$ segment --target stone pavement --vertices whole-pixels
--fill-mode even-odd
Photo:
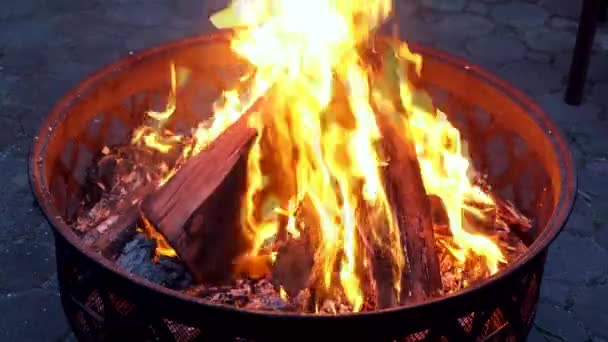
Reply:
[[[72,339],[58,301],[52,238],[48,227],[38,210],[29,189],[26,171],[27,152],[33,134],[42,117],[59,98],[90,72],[135,50],[213,29],[206,18],[211,9],[219,6],[200,0],[21,0],[6,2],[0,12],[0,176],[4,181],[0,193],[0,341],[60,341]],[[573,45],[580,0],[401,0],[399,15],[403,24],[402,35],[406,38],[433,46],[467,58],[502,76],[535,97],[561,126],[568,138],[576,159],[579,175],[579,197],[568,226],[551,248],[536,325],[530,336],[530,341],[608,341],[608,140],[604,138],[608,128],[608,31],[605,27],[598,34],[585,101],[581,107],[567,107],[561,100]]]

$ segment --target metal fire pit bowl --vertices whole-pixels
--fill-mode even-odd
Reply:
[[[146,110],[163,108],[169,91],[169,66],[172,61],[192,70],[189,81],[178,90],[178,116],[174,122],[175,128],[189,127],[211,111],[211,103],[221,90],[230,87],[244,69],[243,64],[229,49],[230,30],[170,43],[132,55],[94,74],[61,100],[44,121],[33,146],[30,164],[31,185],[38,201],[54,230],[59,283],[63,308],[77,337],[84,341],[326,341],[481,341],[485,340],[516,341],[525,339],[534,319],[547,249],[565,223],[570,212],[576,187],[573,163],[564,138],[542,110],[520,91],[465,61],[423,46],[411,46],[424,56],[423,80],[438,107],[447,113],[467,141],[476,169],[486,173],[494,190],[514,203],[535,222],[535,240],[526,253],[499,274],[455,294],[418,305],[373,312],[333,316],[253,312],[209,303],[157,285],[120,269],[112,262],[84,247],[80,239],[70,227],[83,192],[85,169],[104,146],[129,142],[129,132],[140,123]]]

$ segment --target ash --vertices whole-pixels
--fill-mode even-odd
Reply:
[[[305,301],[309,298],[299,298],[294,301],[282,298],[269,279],[254,280],[248,279],[237,279],[230,284],[222,286],[214,286],[198,285],[185,291],[188,295],[195,296],[216,304],[224,304],[253,310],[266,311],[275,311],[294,312],[299,311],[300,307],[306,304]],[[300,303],[296,303],[299,299]]]
[[[222,286],[208,286],[203,284],[195,286],[184,291],[188,295],[201,298],[206,301],[216,304],[227,305],[250,310],[259,311],[289,312],[296,313],[309,313],[338,314],[351,313],[353,308],[344,297],[338,297],[331,299],[327,299],[316,305],[310,289],[304,289],[295,296],[291,297],[273,285],[271,276],[261,279],[236,279],[230,284]],[[369,301],[364,306],[364,311],[370,311],[374,307],[372,298],[365,298]]]
[[[116,262],[119,266],[129,272],[137,275],[157,284],[176,290],[181,290],[192,286],[192,277],[179,259],[162,256],[159,257],[157,263],[154,259],[154,253],[156,246],[156,242],[148,239],[144,234],[137,234],[133,240],[126,244]]]

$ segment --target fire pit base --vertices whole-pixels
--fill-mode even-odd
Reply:
[[[166,71],[171,62],[192,70],[190,79],[177,94],[177,102],[182,105],[177,126],[191,127],[203,118],[201,113],[211,113],[211,101],[244,71],[241,62],[229,51],[230,31],[221,31],[215,34],[172,43],[136,54],[95,74],[62,100],[44,122],[33,146],[30,167],[31,184],[41,207],[54,229],[60,290],[65,312],[77,337],[83,341],[449,341],[517,341],[525,339],[534,319],[547,248],[562,228],[571,209],[576,187],[573,164],[564,138],[541,110],[519,91],[464,61],[425,47],[413,46],[414,50],[423,55],[425,63],[422,71],[423,87],[429,91],[437,105],[446,114],[469,144],[469,151],[476,169],[488,175],[488,182],[501,197],[511,201],[534,221],[533,242],[526,253],[496,275],[456,293],[418,305],[364,313],[330,316],[248,311],[209,303],[152,283],[119,267],[112,261],[86,247],[71,226],[83,196],[86,170],[94,155],[107,146],[127,143],[132,128],[140,126],[145,110],[163,108],[170,86]]]
[[[127,280],[84,257],[61,236],[57,234],[57,259],[60,289],[63,306],[75,335],[82,341],[116,341],[120,340],[143,341],[255,341],[233,335],[229,326],[219,323],[199,324],[192,326],[166,316],[164,306],[156,304],[155,298],[134,292]],[[404,334],[399,336],[399,341],[441,341],[441,336],[449,341],[522,341],[527,337],[534,320],[546,253],[541,253],[521,270],[519,277],[495,290],[495,296],[479,297],[479,303],[469,303],[479,308],[457,319],[448,313],[436,313],[432,322],[428,322],[428,328],[419,332],[411,332],[406,321],[398,324],[404,328]],[[323,336],[309,336],[303,339],[277,324],[275,334],[280,331],[291,341],[325,340]],[[378,332],[377,337],[342,339],[352,341],[381,341],[382,332]],[[266,339],[256,339],[255,342],[278,341],[283,340],[270,337]],[[196,315],[196,312],[182,312],[183,317]],[[349,336],[347,330],[342,336]],[[387,341],[393,338],[386,337]]]

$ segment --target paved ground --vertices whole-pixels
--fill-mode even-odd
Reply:
[[[3,181],[0,193],[0,341],[59,341],[72,339],[58,302],[52,240],[47,225],[36,208],[29,189],[26,173],[27,152],[33,132],[44,114],[57,99],[87,74],[131,51],[212,29],[205,18],[211,6],[202,1],[186,0],[21,0],[3,4],[0,14],[0,177]],[[579,0],[401,0],[406,1],[399,12],[404,24],[403,35],[468,58],[487,67],[533,95],[559,123],[569,138],[578,165],[580,190],[575,210],[565,231],[551,249],[536,327],[531,335],[531,341],[608,341],[608,177],[608,142],[604,137],[608,129],[608,30],[604,29],[599,33],[584,105],[575,109],[564,105],[561,99],[575,31]]]

